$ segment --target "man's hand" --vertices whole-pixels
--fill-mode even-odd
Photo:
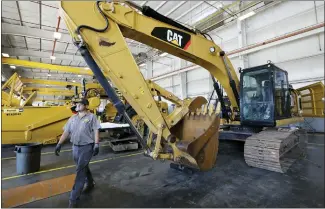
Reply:
[[[55,155],[58,156],[59,156],[59,154],[61,149],[61,145],[62,144],[58,143],[55,149]]]
[[[66,139],[69,135],[69,132],[68,131],[64,131],[60,138],[60,139],[55,149],[55,155],[59,156],[59,155],[61,148],[62,145]],[[67,124],[68,124],[69,127],[69,124],[70,118]]]
[[[99,144],[97,143],[95,143],[93,150],[93,156],[94,156],[98,155],[99,151]]]

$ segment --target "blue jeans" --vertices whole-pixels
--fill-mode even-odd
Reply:
[[[89,144],[87,145],[79,146],[73,145],[73,158],[76,164],[76,176],[75,180],[74,185],[70,194],[70,202],[75,203],[79,200],[80,197],[85,183],[93,184],[93,178],[88,165],[93,155],[93,148],[94,144]]]

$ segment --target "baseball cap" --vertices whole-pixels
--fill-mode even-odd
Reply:
[[[86,99],[84,98],[80,98],[82,99],[76,99],[75,101],[76,103],[80,103],[85,105],[89,105],[89,101]]]

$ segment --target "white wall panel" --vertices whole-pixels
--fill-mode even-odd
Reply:
[[[210,93],[209,92],[209,79],[211,78],[206,78],[204,79],[192,81],[187,83],[187,92],[188,96],[198,95],[203,93],[204,94]]]
[[[189,82],[202,79],[210,77],[209,76],[209,72],[206,70],[202,68],[197,68],[199,69],[192,70],[187,72],[187,82]]]
[[[174,75],[176,76],[172,76],[173,80],[173,85],[180,85],[181,83],[181,79],[179,75]]]
[[[319,37],[320,42],[321,50],[324,51],[324,33],[318,35]]]
[[[222,38],[222,42],[227,42],[229,40],[234,39],[232,38],[237,37],[237,26],[236,24],[232,24],[227,27],[226,27],[221,30],[215,30],[211,32],[211,34],[214,40],[215,40],[217,44],[219,39],[220,40],[219,36],[220,37]],[[215,34],[217,35],[214,35]]]
[[[287,2],[283,2],[272,7],[259,13],[258,14],[246,19],[247,28],[247,32],[256,30],[263,27],[271,24],[278,21],[286,18],[313,8],[314,6],[312,1],[289,1]]]
[[[172,85],[172,78],[170,77],[162,79],[155,81],[155,83],[156,83],[160,86],[164,88],[169,87],[173,86]]]
[[[153,77],[161,75],[172,71],[170,67],[169,69],[167,66],[160,65],[160,68],[157,68],[154,64]]]
[[[275,63],[276,61],[277,63],[276,48],[277,47],[273,47],[269,48],[252,53],[248,55],[249,65],[249,67],[251,67],[264,64],[267,63],[267,60],[270,60]]]
[[[293,16],[287,17],[283,17],[283,19],[275,20],[269,24],[253,30],[251,28],[250,21],[250,17],[247,21],[247,43],[248,45],[256,43],[278,36],[312,25],[316,24],[316,19],[315,12],[313,7],[307,7],[303,12],[299,12],[295,10],[297,12]],[[317,10],[319,14],[317,16],[324,15],[324,6],[318,6]],[[294,8],[295,7],[294,2],[290,2]],[[323,20],[319,18],[318,22],[325,20],[322,16]],[[267,10],[261,13],[261,15],[268,12]],[[257,17],[261,16],[258,13]]]
[[[222,44],[222,46],[220,46],[223,51],[228,52],[239,48],[238,41],[238,39],[233,39],[230,41]]]
[[[263,30],[254,31],[249,33],[248,32],[246,38],[247,44],[248,45],[249,45],[261,42],[265,40],[270,39],[276,36],[276,31],[271,27],[265,27],[267,28],[263,28]]]
[[[277,61],[280,62],[284,60],[293,59],[297,57],[302,57],[307,55],[311,55],[319,52],[318,42],[318,38],[315,36],[312,36],[289,42],[279,45],[275,46],[276,48],[277,57]]]
[[[317,54],[319,53],[319,42],[317,36],[311,36],[305,38],[289,42],[283,44],[268,48],[252,53],[248,55],[249,63],[249,67],[258,66],[256,65],[266,64],[267,60],[271,60],[272,62],[277,63],[285,62],[289,60],[296,60],[296,59]],[[323,33],[321,36],[324,37]],[[320,44],[324,45],[323,43]],[[324,65],[323,68],[324,70]]]
[[[238,67],[240,66],[239,62],[239,58],[237,57],[232,58],[230,59],[231,63],[233,66],[236,72],[237,70],[238,72]]]
[[[173,86],[173,91],[171,92],[177,96],[177,97],[181,98],[181,90],[180,85],[175,85],[177,86]]]
[[[320,77],[324,77],[324,56],[325,55],[321,54],[320,55],[311,57],[308,57],[303,59],[299,59],[287,62],[281,63],[275,64],[288,72],[288,75],[289,81],[314,78]]]
[[[181,59],[171,55],[169,55],[164,57],[158,57],[160,58],[153,62],[153,76],[158,76],[162,74],[170,72],[181,68]]]
[[[164,89],[170,92],[173,92],[173,87],[167,87],[165,88]]]
[[[318,22],[323,22],[324,20],[324,1],[316,1],[317,13]]]

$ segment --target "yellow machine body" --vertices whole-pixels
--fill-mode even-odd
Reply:
[[[48,101],[44,101],[46,105],[41,107],[37,106],[32,106],[32,102],[35,101],[36,94],[64,95],[66,94],[70,96],[74,95],[73,91],[59,89],[47,88],[23,87],[22,79],[19,78],[17,73],[14,73],[2,87],[2,102],[1,106],[2,122],[1,132],[2,136],[2,144],[14,144],[33,143],[52,144],[56,143],[63,131],[63,127],[67,121],[73,114],[70,108],[71,106],[68,101],[62,106],[53,106]],[[93,111],[100,105],[99,92],[95,89],[91,89],[87,91],[87,97],[89,101],[89,109]],[[27,98],[23,98],[23,93],[30,93]],[[20,105],[22,99],[26,100]],[[62,84],[57,82],[54,84]]]
[[[301,99],[301,103],[302,115],[305,117],[324,117],[324,104],[325,102],[324,97],[325,99],[324,85],[322,82],[319,82],[299,88],[296,90],[299,92]]]
[[[129,38],[196,64],[208,70],[220,83],[227,95],[234,114],[239,108],[239,100],[237,95],[240,89],[239,80],[230,61],[220,47],[200,33],[158,20],[141,14],[136,10],[136,6],[129,2],[122,3],[116,2],[62,1],[61,5],[62,15],[70,34],[76,43],[83,50],[87,52],[87,56],[95,62],[107,78],[111,81],[148,127],[152,133],[147,141],[148,146],[153,149],[148,155],[155,159],[166,159],[174,161],[178,164],[203,170],[211,169],[215,163],[218,147],[218,139],[220,119],[218,114],[220,106],[216,110],[206,106],[207,100],[203,97],[181,100],[171,93],[152,82],[144,79],[129,49],[125,38]],[[175,109],[169,114],[163,113],[154,97],[161,97],[175,104]],[[299,117],[277,121],[280,125],[287,124],[302,119]],[[240,119],[236,119],[235,115],[230,115],[230,123],[240,123]]]
[[[63,132],[63,128],[68,119],[72,116],[72,113],[69,106],[60,106],[42,107],[26,106],[24,107],[2,107],[1,111],[2,117],[2,144],[11,144],[32,143],[36,143],[51,144],[56,143],[60,136]]]

